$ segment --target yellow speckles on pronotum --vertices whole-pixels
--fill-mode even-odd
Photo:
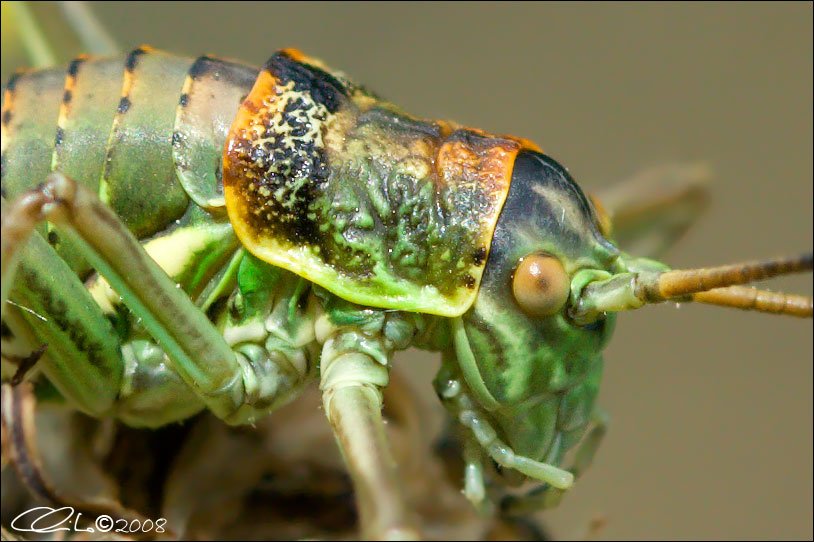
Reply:
[[[262,103],[266,114],[257,116],[265,121],[253,124],[250,129],[253,134],[252,141],[253,148],[269,146],[287,152],[294,152],[297,148],[297,141],[311,141],[316,148],[323,147],[322,128],[324,120],[329,118],[328,109],[323,105],[315,102],[309,93],[294,91],[294,81],[285,84],[275,83],[273,94],[264,98]],[[263,158],[258,158],[253,162],[259,168],[264,166]],[[295,101],[300,101],[295,107],[288,107]],[[274,172],[276,167],[270,166],[269,171]],[[307,127],[304,132],[301,127]]]

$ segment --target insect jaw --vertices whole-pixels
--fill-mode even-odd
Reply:
[[[696,301],[743,309],[805,317],[812,317],[812,298],[790,295],[733,286],[781,275],[812,270],[812,253],[795,257],[756,261],[699,269],[658,271],[649,269],[636,270],[636,260],[632,261],[630,266],[634,271],[624,272],[604,278],[591,270],[579,271],[572,282],[571,308],[569,314],[576,323],[583,325],[593,322],[603,313],[635,309],[649,303],[656,303],[670,300],[679,301]]]

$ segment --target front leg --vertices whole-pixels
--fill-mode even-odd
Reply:
[[[512,495],[506,496],[501,503],[501,511],[503,515],[510,517],[519,517],[558,506],[564,494],[564,490],[548,485],[544,485],[531,491],[527,494],[518,496]],[[592,418],[593,427],[576,449],[572,465],[568,470],[578,479],[592,464],[595,454],[604,438],[607,432],[610,418],[606,411],[600,407],[596,405]]]
[[[50,305],[44,308],[39,328],[50,332],[54,341],[47,341],[55,352],[57,369],[64,369],[61,375],[49,375],[62,391],[73,385],[66,395],[86,400],[86,411],[99,415],[109,414],[111,401],[123,390],[131,395],[136,417],[127,416],[128,423],[155,425],[192,415],[203,404],[219,417],[231,423],[246,423],[268,411],[283,380],[278,372],[286,352],[272,358],[262,349],[239,343],[246,341],[228,342],[187,294],[156,262],[116,215],[93,194],[61,173],[52,173],[40,187],[25,194],[3,211],[2,256],[3,306],[18,267],[39,267],[39,276],[46,277],[31,287],[34,298],[43,283]],[[85,258],[104,278],[160,348],[141,342],[121,350],[110,324],[96,301],[47,244],[32,229],[44,219],[58,226],[62,236],[72,241]],[[122,374],[125,360],[147,379],[135,378],[143,387],[137,389],[127,386]],[[154,404],[152,398],[168,399],[168,408],[159,409],[167,418],[152,418],[139,407]],[[26,259],[26,240],[33,247],[41,246],[39,257]],[[74,355],[65,355],[53,347],[59,339]],[[65,280],[47,282],[58,270]],[[280,341],[271,341],[269,349],[275,354]],[[106,376],[97,377],[99,367],[106,369]],[[101,387],[104,394],[95,394],[92,386]],[[98,395],[106,401],[93,401]],[[93,363],[98,358],[106,364]]]
[[[464,494],[478,509],[485,509],[485,483],[483,479],[483,469],[481,465],[482,455],[487,455],[501,467],[515,470],[532,479],[540,481],[560,490],[567,490],[572,486],[574,478],[572,473],[549,464],[516,454],[513,449],[500,439],[487,415],[470,396],[465,382],[451,374],[441,370],[435,382],[436,390],[443,404],[456,421],[462,425],[468,433],[467,438],[476,443],[481,450],[475,450],[470,446],[467,451],[464,485]]]
[[[325,315],[317,325],[328,337],[318,337],[324,340],[320,364],[324,408],[353,481],[363,536],[368,539],[397,540],[420,539],[412,513],[408,508],[384,429],[382,414],[382,390],[388,383],[392,343],[385,335],[384,318],[364,328],[333,327],[330,316]]]

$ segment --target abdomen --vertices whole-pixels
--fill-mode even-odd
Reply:
[[[249,92],[257,73],[256,69],[206,56],[193,60],[142,47],[122,56],[96,59],[80,57],[65,67],[20,72],[10,79],[3,95],[2,132],[2,193],[9,200],[41,183],[50,171],[62,171],[98,194],[139,238],[153,236],[184,215],[195,202],[219,190],[221,155],[228,129],[243,97]],[[52,235],[49,239],[74,268],[81,265],[71,257],[71,250]]]

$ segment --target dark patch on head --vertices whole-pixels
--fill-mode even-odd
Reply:
[[[316,67],[295,61],[283,52],[278,52],[268,61],[265,67],[282,85],[293,81],[295,91],[302,92],[309,92],[314,101],[325,106],[330,113],[335,113],[346,99],[349,93],[345,85],[330,74]]]
[[[56,129],[56,133],[54,143],[55,147],[57,147],[61,146],[64,139],[65,134],[64,129],[58,126]]]
[[[529,251],[541,248],[532,244],[522,247],[526,253],[518,253],[521,233],[525,236],[532,234],[542,242],[547,242],[550,250],[557,252],[557,257],[576,258],[593,255],[600,261],[618,254],[618,250],[605,239],[598,230],[594,218],[593,210],[583,192],[563,167],[551,158],[538,152],[524,150],[519,152],[515,160],[509,192],[495,228],[482,281],[482,287],[502,289],[511,283],[511,276],[519,259]],[[562,204],[564,200],[570,202],[576,212],[564,214]]]
[[[2,123],[5,127],[9,125],[12,118],[12,113],[10,109],[8,109],[2,112]]]
[[[179,100],[179,106],[182,107],[186,107],[189,101],[189,94],[187,93],[182,93]]]
[[[121,97],[117,110],[118,114],[124,114],[128,111],[131,106],[131,101],[127,96]]]
[[[478,267],[482,265],[485,261],[487,253],[487,250],[485,246],[482,246],[475,251],[473,255],[473,264]]]
[[[48,243],[52,245],[56,245],[59,241],[59,239],[58,234],[54,231],[52,230],[48,232],[47,237]]]
[[[13,340],[15,336],[12,330],[8,326],[5,321],[0,321],[0,337],[7,340]]]
[[[462,280],[463,285],[468,289],[474,289],[476,285],[476,281],[474,277],[471,275],[467,273],[467,274],[463,275]]]
[[[138,62],[138,57],[146,53],[146,49],[142,47],[139,47],[128,54],[125,61],[125,70],[128,72],[133,72]]]
[[[65,90],[63,95],[62,102],[62,103],[66,105],[70,103],[72,99],[72,91],[70,90]]]
[[[174,147],[181,145],[183,141],[183,137],[181,133],[177,131],[174,131],[172,135],[172,143]]]

